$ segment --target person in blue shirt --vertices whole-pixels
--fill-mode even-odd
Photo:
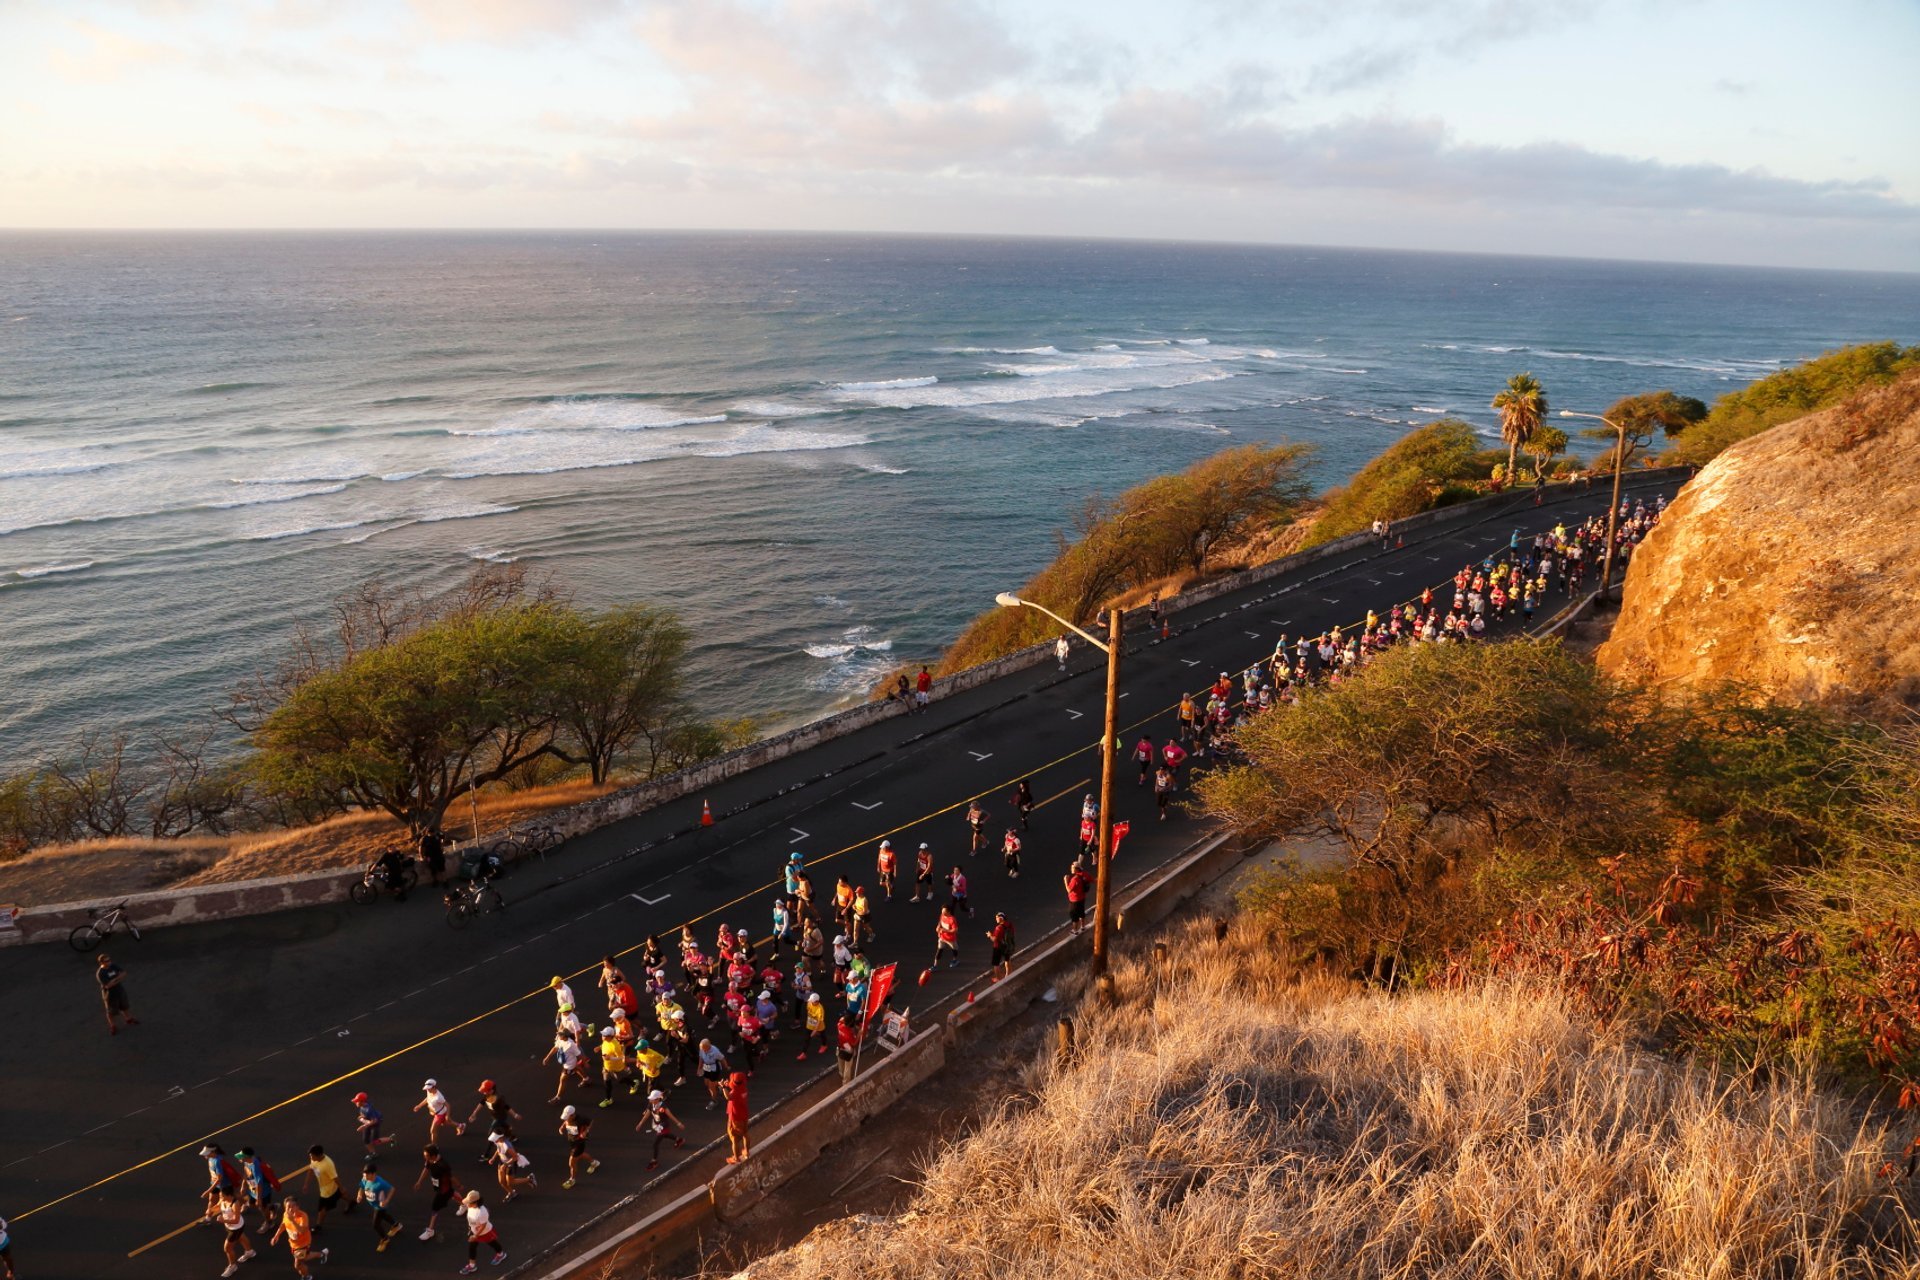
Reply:
[[[209,1176],[209,1185],[202,1195],[207,1204],[206,1215],[210,1220],[214,1215],[215,1209],[221,1194],[237,1191],[242,1182],[242,1174],[238,1167],[219,1145],[208,1143],[199,1148],[199,1155],[205,1160]]]
[[[783,944],[792,946],[793,942],[791,917],[785,898],[776,898],[772,908],[772,955],[777,958]]]
[[[278,1215],[279,1181],[270,1166],[249,1146],[243,1146],[236,1154],[244,1179],[248,1196],[263,1217],[257,1234],[267,1234]]]
[[[364,1163],[356,1199],[372,1208],[374,1229],[378,1240],[376,1251],[384,1252],[393,1238],[403,1229],[389,1208],[395,1193],[395,1187],[379,1174],[377,1162],[369,1157]]]
[[[381,1135],[383,1115],[371,1102],[369,1095],[364,1092],[358,1092],[351,1099],[357,1114],[357,1130],[370,1155],[383,1145],[393,1142],[395,1138]]]

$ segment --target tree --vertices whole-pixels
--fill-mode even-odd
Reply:
[[[1302,444],[1249,445],[1223,450],[1175,474],[1158,478],[1123,495],[1108,523],[1114,536],[1135,548],[1142,578],[1163,575],[1183,568],[1196,573],[1202,570],[1209,552],[1254,523],[1273,525],[1287,521],[1312,493],[1304,471],[1314,452]]]
[[[1537,477],[1544,480],[1547,468],[1553,459],[1566,452],[1569,440],[1565,432],[1554,426],[1542,424],[1533,434],[1522,449],[1533,462]]]
[[[1508,447],[1507,475],[1513,475],[1516,453],[1539,430],[1548,411],[1548,402],[1544,389],[1538,380],[1529,372],[1511,376],[1506,385],[1493,399],[1490,406],[1499,412],[1501,420],[1501,437]]]
[[[1463,486],[1468,482],[1487,478],[1497,456],[1481,448],[1481,438],[1470,424],[1457,419],[1440,419],[1408,433],[1366,464],[1347,484],[1328,493],[1305,544],[1309,547],[1367,529],[1374,518],[1398,520],[1443,504],[1451,495],[1471,496]]]
[[[320,793],[361,807],[383,810],[415,832],[432,828],[458,794],[498,780],[540,754],[552,752],[559,718],[551,674],[567,663],[576,631],[568,610],[558,604],[513,602],[440,618],[394,634],[300,681],[253,731],[254,768],[272,788],[296,794]]]
[[[1252,718],[1237,734],[1248,764],[1208,774],[1196,787],[1206,812],[1255,837],[1322,836],[1336,841],[1347,857],[1332,886],[1357,961],[1375,964],[1435,953],[1476,917],[1495,918],[1507,904],[1499,891],[1498,859],[1520,848],[1534,863],[1565,863],[1637,824],[1636,790],[1618,785],[1610,728],[1618,696],[1599,674],[1549,641],[1490,645],[1420,645],[1388,650],[1357,680],[1306,696],[1293,708]],[[1477,885],[1482,900],[1477,906],[1464,887]]]
[[[681,695],[681,669],[689,638],[688,630],[671,611],[643,606],[629,606],[596,616],[575,614],[567,619],[566,655],[555,674],[555,711],[566,745],[554,748],[559,758],[587,766],[592,784],[605,783],[618,759],[643,737],[651,740],[687,716]]]
[[[1581,430],[1582,436],[1608,442],[1614,446],[1605,452],[1599,461],[1609,470],[1624,469],[1635,453],[1650,446],[1657,431],[1674,438],[1707,416],[1707,406],[1697,398],[1679,396],[1669,390],[1629,395],[1618,401],[1604,413],[1609,424]]]

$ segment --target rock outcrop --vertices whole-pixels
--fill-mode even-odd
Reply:
[[[1920,374],[1911,374],[1834,407],[1773,428],[1726,449],[1686,486],[1634,558],[1625,581],[1623,612],[1597,657],[1603,668],[1621,677],[1659,685],[1738,681],[1785,700],[1837,704],[1894,703],[1920,707]]]

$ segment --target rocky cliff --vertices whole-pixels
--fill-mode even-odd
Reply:
[[[1597,656],[1602,667],[1620,676],[1658,684],[1740,681],[1785,699],[1834,703],[1893,702],[1920,707],[1920,372],[1737,443],[1718,456],[1686,487],[1635,556],[1626,579],[1621,617]]]

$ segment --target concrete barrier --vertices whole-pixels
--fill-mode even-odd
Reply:
[[[355,868],[134,894],[126,898],[129,916],[141,930],[172,925],[198,923],[344,901],[350,885],[362,877],[362,870]],[[0,945],[14,945],[64,940],[76,926],[86,923],[100,908],[113,905],[114,900],[81,901],[21,909],[11,930],[0,930]]]

